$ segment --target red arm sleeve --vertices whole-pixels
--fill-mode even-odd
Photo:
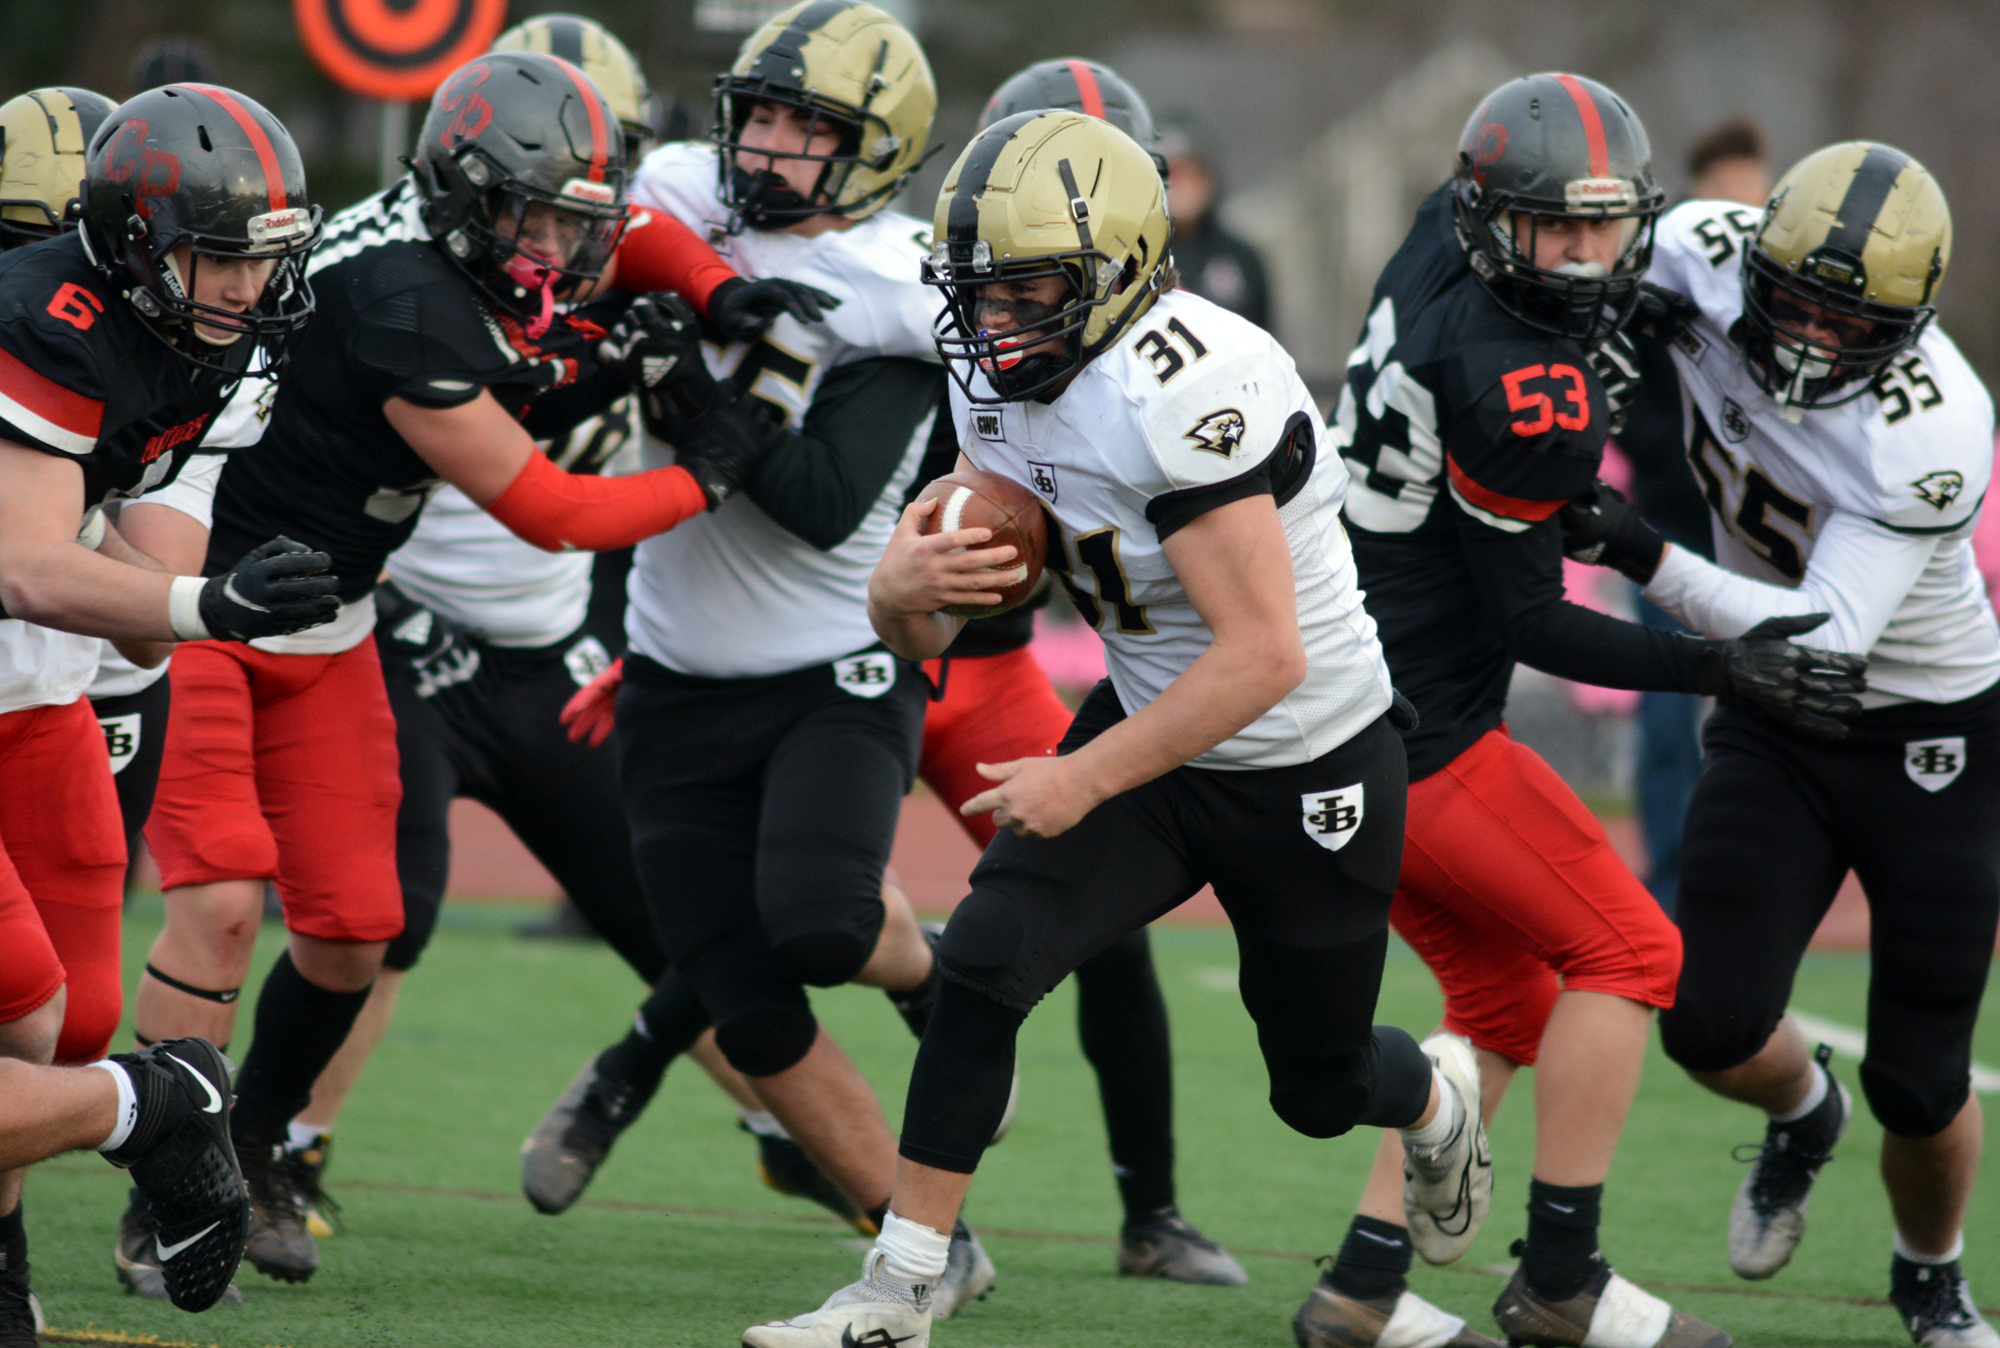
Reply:
[[[488,512],[523,540],[550,552],[577,550],[602,551],[627,547],[703,512],[708,499],[689,471],[677,465],[616,478],[567,474],[537,450],[507,489],[487,507]]]
[[[662,210],[635,206],[616,253],[616,288],[635,293],[675,291],[706,315],[707,300],[718,285],[737,275],[692,229]]]

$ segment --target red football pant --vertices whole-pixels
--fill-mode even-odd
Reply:
[[[1438,977],[1446,998],[1445,1028],[1517,1063],[1532,1064],[1559,988],[1603,992],[1661,1009],[1672,1005],[1681,963],[1680,932],[1612,848],[1600,823],[1545,761],[1502,729],[1489,732],[1448,766],[1410,786],[1402,878],[1391,909],[1391,923]]]
[[[396,729],[372,635],[356,647],[333,655],[273,654],[238,643],[207,641],[180,644],[171,666],[172,703],[157,796],[145,835],[160,869],[163,890],[231,880],[275,878],[289,930],[326,940],[357,943],[390,940],[403,929],[403,906],[396,868],[396,819],[401,797]]]
[[[126,857],[123,827],[103,732],[85,700],[66,705],[26,709],[0,715],[0,1023],[15,1021],[42,1007],[66,985],[68,992],[55,1062],[82,1064],[105,1056],[122,1013],[120,924]]]
[[[958,814],[959,807],[967,800],[996,784],[977,773],[976,763],[995,764],[1052,753],[1071,723],[1073,713],[1063,704],[1036,658],[1026,647],[1000,655],[927,661],[922,668],[934,686],[943,680],[944,696],[928,705],[919,772],[977,844],[983,849],[997,833],[990,812],[968,817]]]

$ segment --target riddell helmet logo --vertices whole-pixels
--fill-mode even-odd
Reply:
[[[616,194],[611,186],[578,178],[570,178],[563,186],[559,195],[587,202],[594,205],[610,205],[615,203]]]
[[[296,207],[283,210],[268,212],[251,218],[247,223],[247,237],[254,246],[298,237],[310,232],[310,217],[307,211]]]
[[[1630,180],[1615,178],[1586,178],[1569,181],[1565,186],[1565,203],[1572,207],[1590,207],[1615,208],[1631,206],[1637,201],[1637,194]]]

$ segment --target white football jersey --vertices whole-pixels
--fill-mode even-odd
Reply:
[[[712,678],[765,676],[808,667],[878,644],[865,612],[867,580],[893,529],[936,414],[919,423],[896,470],[860,526],[836,547],[824,552],[772,521],[746,494],[638,544],[626,628],[634,650],[678,672]],[[644,159],[635,182],[635,201],[667,211],[704,236],[722,257],[745,278],[788,277],[836,295],[843,302],[819,323],[803,324],[785,314],[759,340],[706,349],[709,367],[783,409],[796,430],[827,371],[852,361],[887,355],[936,361],[930,325],[941,304],[920,281],[920,265],[930,248],[928,227],[910,217],[888,210],[814,238],[752,229],[730,236],[717,191],[716,149],[693,143],[662,146]],[[671,450],[647,439],[641,465],[650,469],[672,462]]]
[[[1661,218],[1649,280],[1692,298],[1701,311],[1674,342],[1691,465],[1712,508],[1718,565],[1764,586],[1730,581],[1682,550],[1674,549],[1646,594],[1711,636],[1731,637],[1775,613],[1826,611],[1833,619],[1799,641],[1869,657],[1867,706],[1905,701],[1954,702],[1974,695],[2000,678],[2000,628],[1972,557],[1970,537],[1988,487],[1994,455],[1994,410],[1988,393],[1950,339],[1935,323],[1856,400],[1787,419],[1783,405],[1760,389],[1730,332],[1742,314],[1742,248],[1761,218],[1757,211],[1728,202],[1685,202]]]
[[[1275,450],[1295,415],[1307,418],[1318,447],[1312,473],[1279,512],[1289,542],[1308,668],[1304,681],[1246,729],[1191,762],[1201,768],[1254,769],[1302,764],[1332,751],[1383,714],[1391,703],[1390,679],[1339,516],[1349,476],[1289,355],[1263,330],[1206,299],[1177,290],[1162,296],[1114,346],[1091,362],[1055,401],[976,406],[954,384],[951,405],[964,455],[975,467],[1013,479],[1040,494],[1061,533],[1049,541],[1049,563],[1105,640],[1109,676],[1128,715],[1151,703],[1212,644],[1213,634],[1196,612],[1164,552],[1154,520],[1170,495],[1215,486],[1254,472]]]

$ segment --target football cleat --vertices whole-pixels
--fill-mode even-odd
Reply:
[[[1822,1044],[1815,1055],[1817,1070],[1825,1073],[1829,1088],[1825,1099],[1810,1115],[1789,1124],[1769,1122],[1764,1142],[1738,1150],[1739,1158],[1752,1162],[1731,1208],[1728,1229],[1728,1254],[1731,1267],[1739,1277],[1755,1281],[1770,1278],[1787,1264],[1804,1235],[1809,1196],[1818,1171],[1827,1162],[1852,1113],[1852,1097],[1826,1065],[1832,1051]]]
[[[136,1188],[130,1191],[127,1208],[121,1218],[114,1248],[114,1267],[118,1280],[128,1293],[149,1299],[166,1300],[168,1295],[156,1247],[157,1223],[143,1194]],[[220,1299],[219,1304],[241,1304],[243,1299],[239,1288],[232,1279]]]
[[[1502,1348],[1501,1341],[1469,1329],[1464,1320],[1428,1303],[1408,1290],[1368,1299],[1349,1297],[1335,1290],[1326,1273],[1293,1318],[1292,1325],[1298,1348]]]
[[[874,1224],[796,1142],[787,1137],[768,1136],[753,1133],[759,1146],[758,1176],[767,1187],[783,1195],[807,1199],[818,1204],[851,1224],[863,1235],[872,1237],[878,1233]],[[747,1123],[738,1123],[745,1132],[752,1132]]]
[[[312,1278],[320,1262],[316,1242],[306,1224],[303,1200],[282,1141],[267,1148],[238,1148],[238,1157],[250,1197],[250,1231],[244,1255],[262,1274],[280,1281],[302,1283]]]
[[[341,1205],[324,1190],[324,1174],[330,1162],[331,1148],[331,1133],[321,1132],[305,1148],[287,1147],[286,1162],[292,1170],[294,1186],[299,1194],[308,1230],[318,1240],[325,1240],[336,1234]]]
[[[521,1174],[523,1191],[533,1206],[547,1216],[567,1211],[583,1194],[617,1138],[639,1117],[647,1101],[620,1079],[600,1070],[602,1052],[585,1065],[523,1143]]]
[[[1891,1302],[1919,1348],[2000,1348],[2000,1335],[1979,1313],[1957,1261],[1942,1265],[1927,1265],[1896,1257],[1892,1262]]]
[[[1519,1266],[1492,1310],[1510,1345],[1543,1348],[1712,1348],[1729,1348],[1733,1340],[1726,1332],[1680,1312],[1616,1274],[1606,1263],[1583,1291],[1557,1302],[1536,1294]]]
[[[1424,1041],[1422,1047],[1461,1102],[1461,1123],[1450,1139],[1434,1148],[1404,1147],[1404,1207],[1412,1246],[1430,1265],[1446,1265],[1456,1260],[1471,1246],[1491,1206],[1492,1158],[1481,1116],[1480,1072],[1474,1050],[1466,1038],[1441,1032]]]
[[[928,1348],[933,1301],[931,1290],[919,1287],[913,1294],[882,1280],[882,1268],[887,1256],[872,1247],[864,1258],[863,1278],[833,1294],[819,1309],[784,1321],[769,1322],[749,1328],[742,1337],[743,1348]]]
[[[1120,1276],[1153,1277],[1189,1284],[1238,1286],[1248,1283],[1247,1273],[1221,1246],[1206,1237],[1172,1209],[1143,1223],[1129,1223],[1121,1230],[1118,1255]]]
[[[40,1348],[40,1335],[46,1324],[40,1305],[32,1290],[30,1265],[24,1254],[26,1241],[17,1242],[18,1250],[0,1249],[0,1348]]]
[[[932,1296],[931,1315],[938,1319],[948,1319],[974,1301],[984,1299],[995,1286],[996,1270],[990,1258],[961,1218],[955,1224],[948,1249],[946,1270]]]
[[[104,1154],[113,1164],[129,1170],[156,1223],[153,1251],[168,1298],[183,1311],[204,1311],[226,1295],[246,1247],[252,1206],[229,1132],[231,1097],[228,1059],[209,1042],[196,1038],[165,1040],[138,1053],[113,1055],[134,1085],[137,1110],[132,1132],[123,1145]]]

